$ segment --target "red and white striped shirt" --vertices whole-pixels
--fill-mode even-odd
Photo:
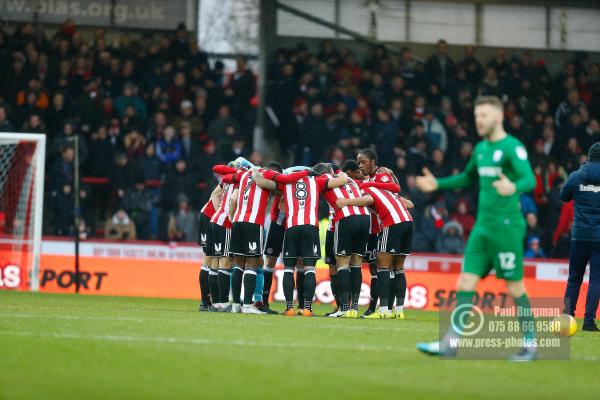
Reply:
[[[270,213],[270,218],[272,223],[277,223],[277,224],[282,226],[285,222],[285,212],[282,212],[279,207],[281,199],[281,196],[275,196],[272,201]]]
[[[270,191],[262,188],[255,183],[252,178],[252,171],[246,171],[241,176],[239,186],[239,191],[237,199],[237,209],[233,217],[233,222],[245,222],[258,224],[262,226],[265,222],[266,210],[270,193]]]
[[[371,187],[363,188],[363,193],[372,197],[375,203],[371,206],[375,209],[381,227],[388,227],[399,223],[412,221],[412,217],[405,206],[397,195],[389,191]]]
[[[286,209],[286,219],[287,229],[295,226],[306,225],[313,225],[318,227],[318,209],[320,194],[327,186],[328,178],[324,177],[312,177],[308,176],[301,179],[294,183],[288,184],[279,184]]]
[[[214,215],[216,211],[213,204],[212,199],[209,199],[207,203],[202,207],[201,212],[201,213],[205,215],[210,219]]]
[[[386,173],[380,173],[378,168],[373,175],[367,177],[366,181],[371,182],[379,182],[388,183],[393,182],[392,176]],[[381,231],[378,217],[376,212],[372,212],[371,217],[370,234],[375,235]]]
[[[235,184],[226,183],[222,183],[222,192],[221,201],[218,209],[212,217],[211,222],[226,228],[231,228],[232,224],[229,218],[230,202],[233,192],[236,186]]]
[[[358,215],[370,215],[369,211],[367,207],[357,206],[345,206],[341,208],[336,208],[336,199],[349,199],[362,197],[358,184],[350,178],[346,184],[334,189],[330,189],[324,192],[323,197],[334,211],[332,222],[334,224],[341,219],[349,216]]]

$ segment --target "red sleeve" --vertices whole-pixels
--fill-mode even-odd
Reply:
[[[222,183],[232,184],[235,183],[234,174],[227,174],[222,177],[221,182]]]
[[[383,190],[387,190],[394,193],[399,193],[400,191],[400,186],[397,184],[393,182],[386,183],[380,182],[363,182],[359,184],[361,189],[365,188],[372,187],[378,188]]]
[[[563,203],[560,214],[559,220],[555,231],[553,237],[553,245],[555,245],[562,234],[567,232],[570,230],[573,219],[573,201],[568,203]]]
[[[237,169],[230,167],[226,165],[214,165],[212,169],[213,172],[220,175],[224,175],[233,174],[237,172]]]
[[[319,192],[322,192],[328,189],[327,185],[328,187],[329,178],[324,176],[320,176],[315,178],[315,181],[317,185]]]
[[[302,170],[304,171],[300,171],[288,174],[277,174],[272,178],[268,178],[266,179],[271,179],[278,183],[284,184],[288,184],[293,183],[309,175],[309,171],[307,170]]]
[[[379,173],[374,176],[373,182],[387,183],[394,182],[393,177],[390,175],[386,173]]]

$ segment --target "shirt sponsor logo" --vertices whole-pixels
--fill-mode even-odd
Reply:
[[[479,166],[478,171],[479,176],[486,177],[497,177],[502,172],[502,168],[500,167],[480,167]]]
[[[579,190],[582,192],[588,192],[599,193],[600,191],[600,186],[592,185],[586,185],[580,184],[579,186]]]

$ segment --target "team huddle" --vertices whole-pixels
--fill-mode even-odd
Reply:
[[[412,218],[408,210],[413,204],[399,195],[400,186],[389,169],[377,166],[377,155],[372,149],[360,150],[356,161],[347,159],[340,170],[328,163],[320,163],[311,167],[293,167],[285,170],[277,163],[270,163],[263,168],[255,166],[241,157],[225,165],[216,165],[212,171],[221,176],[221,181],[201,211],[200,242],[205,254],[200,274],[202,302],[199,310],[256,314],[277,313],[268,307],[274,269],[278,258],[282,256],[284,267],[282,283],[286,304],[285,316],[313,316],[312,305],[316,287],[315,265],[321,256],[318,213],[320,198],[324,199],[329,207],[329,225],[326,236],[325,261],[329,266],[332,292],[338,308],[326,316],[345,318],[358,318],[358,304],[362,283],[362,263],[368,262],[371,273],[371,301],[368,309],[361,317],[372,319],[404,319],[403,308],[407,282],[403,269],[405,259],[410,253],[413,229]],[[269,201],[271,205],[268,233],[263,241]],[[297,292],[298,308],[294,310],[294,288]]]

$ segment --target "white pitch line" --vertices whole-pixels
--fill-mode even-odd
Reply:
[[[226,340],[203,338],[169,337],[163,337],[159,336],[155,337],[124,335],[100,335],[96,334],[88,335],[83,335],[67,333],[53,332],[9,331],[0,331],[0,336],[39,337],[57,339],[90,340],[120,342],[129,342],[138,343],[140,342],[166,344],[217,345],[248,347],[268,347],[303,349],[354,351],[380,351],[398,353],[413,353],[418,350],[403,347],[383,346],[375,346],[367,344],[362,344],[347,346],[334,343],[312,343],[307,345],[294,342],[253,341],[240,339]],[[600,357],[594,356],[572,356],[569,360],[597,362],[600,361]],[[485,360],[475,360],[478,361],[487,361]]]
[[[46,315],[34,314],[0,313],[0,319],[6,318],[35,319],[51,319],[92,321],[96,320],[111,321],[127,321],[131,322],[164,321],[164,318],[155,318],[143,317],[137,318],[133,317],[87,316],[65,315]],[[325,329],[365,331],[406,331],[407,327],[403,322],[385,321],[375,322],[375,324],[381,323],[381,325],[375,325],[371,322],[365,321],[359,321],[360,325],[338,324],[330,324],[324,323],[329,320],[326,318],[316,318],[321,321],[318,325],[319,329]],[[229,325],[233,322],[246,325],[248,323],[247,316],[236,316],[236,319],[228,320],[217,320],[203,319],[201,323],[209,325]],[[271,326],[271,323],[258,317],[253,319],[252,324],[256,326]],[[423,332],[429,331],[428,329],[418,328],[411,326],[409,330]],[[289,321],[288,317],[285,321]]]
[[[84,335],[55,332],[8,331],[0,331],[0,336],[37,337],[56,339],[91,340],[121,342],[132,342],[137,343],[141,342],[167,344],[217,345],[230,345],[244,347],[267,347],[312,349],[327,350],[341,350],[380,351],[402,353],[408,353],[409,349],[387,346],[375,346],[366,344],[347,346],[331,343],[326,344],[316,343],[306,345],[294,342],[255,341],[238,339],[228,340],[201,338],[169,337],[163,337],[159,336],[155,337],[124,335],[100,335],[96,334]]]

